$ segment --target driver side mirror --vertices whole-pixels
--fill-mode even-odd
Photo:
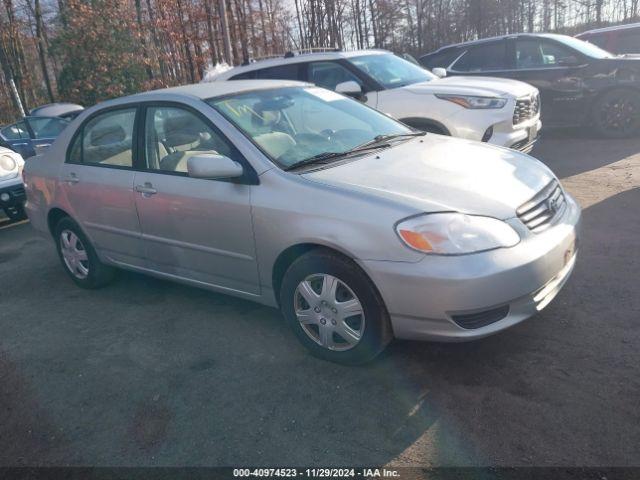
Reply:
[[[447,71],[445,68],[441,68],[440,67],[436,68],[433,68],[432,71],[433,74],[440,78],[445,78],[447,75]]]
[[[352,97],[357,99],[361,101],[364,97],[361,86],[356,82],[352,80],[340,83],[336,85],[335,90],[338,93]]]
[[[193,178],[208,179],[223,179],[236,178],[243,175],[243,168],[240,164],[225,156],[217,154],[212,154],[203,153],[193,156],[187,159],[187,171],[189,176]]]

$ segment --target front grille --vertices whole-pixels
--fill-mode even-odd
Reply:
[[[501,320],[506,317],[509,311],[509,305],[470,314],[464,314],[452,315],[452,319],[461,327],[467,329],[475,329],[483,327]]]
[[[517,125],[530,119],[535,117],[539,113],[540,107],[540,98],[538,94],[527,97],[518,99],[517,98],[513,116],[513,124]]]
[[[529,229],[535,233],[539,233],[553,224],[554,220],[560,216],[566,207],[566,200],[561,187],[556,180],[553,180],[537,194],[531,199],[518,208],[516,211],[518,217]]]
[[[18,199],[26,197],[26,194],[24,186],[20,185],[10,190],[11,195],[15,198]]]

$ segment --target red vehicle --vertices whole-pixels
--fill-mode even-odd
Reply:
[[[621,25],[592,30],[576,35],[577,38],[592,43],[605,50],[619,54],[640,54],[640,23]]]

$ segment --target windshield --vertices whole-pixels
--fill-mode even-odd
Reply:
[[[406,60],[391,54],[384,54],[382,55],[366,55],[350,58],[350,62],[373,78],[387,89],[400,87],[414,83],[430,81],[437,77],[427,70]]]
[[[354,100],[349,99],[329,90],[318,88],[293,87],[289,88],[255,91],[219,98],[210,99],[208,103],[234,124],[259,146],[272,160],[285,169],[323,154],[344,153],[373,140],[380,136],[410,134],[410,129],[398,122]]]
[[[598,59],[609,58],[613,58],[615,55],[595,45],[576,38],[563,35],[556,36],[553,36],[554,39],[574,49],[587,56]]]

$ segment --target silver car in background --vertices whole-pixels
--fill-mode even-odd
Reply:
[[[54,239],[64,268],[78,286],[96,289],[112,280],[116,266],[249,299],[280,308],[298,338],[312,353],[329,360],[354,365],[374,358],[392,338],[455,341],[478,339],[512,326],[544,308],[566,283],[576,260],[580,208],[548,168],[528,155],[471,141],[418,132],[354,100],[308,84],[277,81],[234,81],[187,86],[144,93],[107,102],[83,112],[45,154],[26,162],[27,210],[34,228]]]

